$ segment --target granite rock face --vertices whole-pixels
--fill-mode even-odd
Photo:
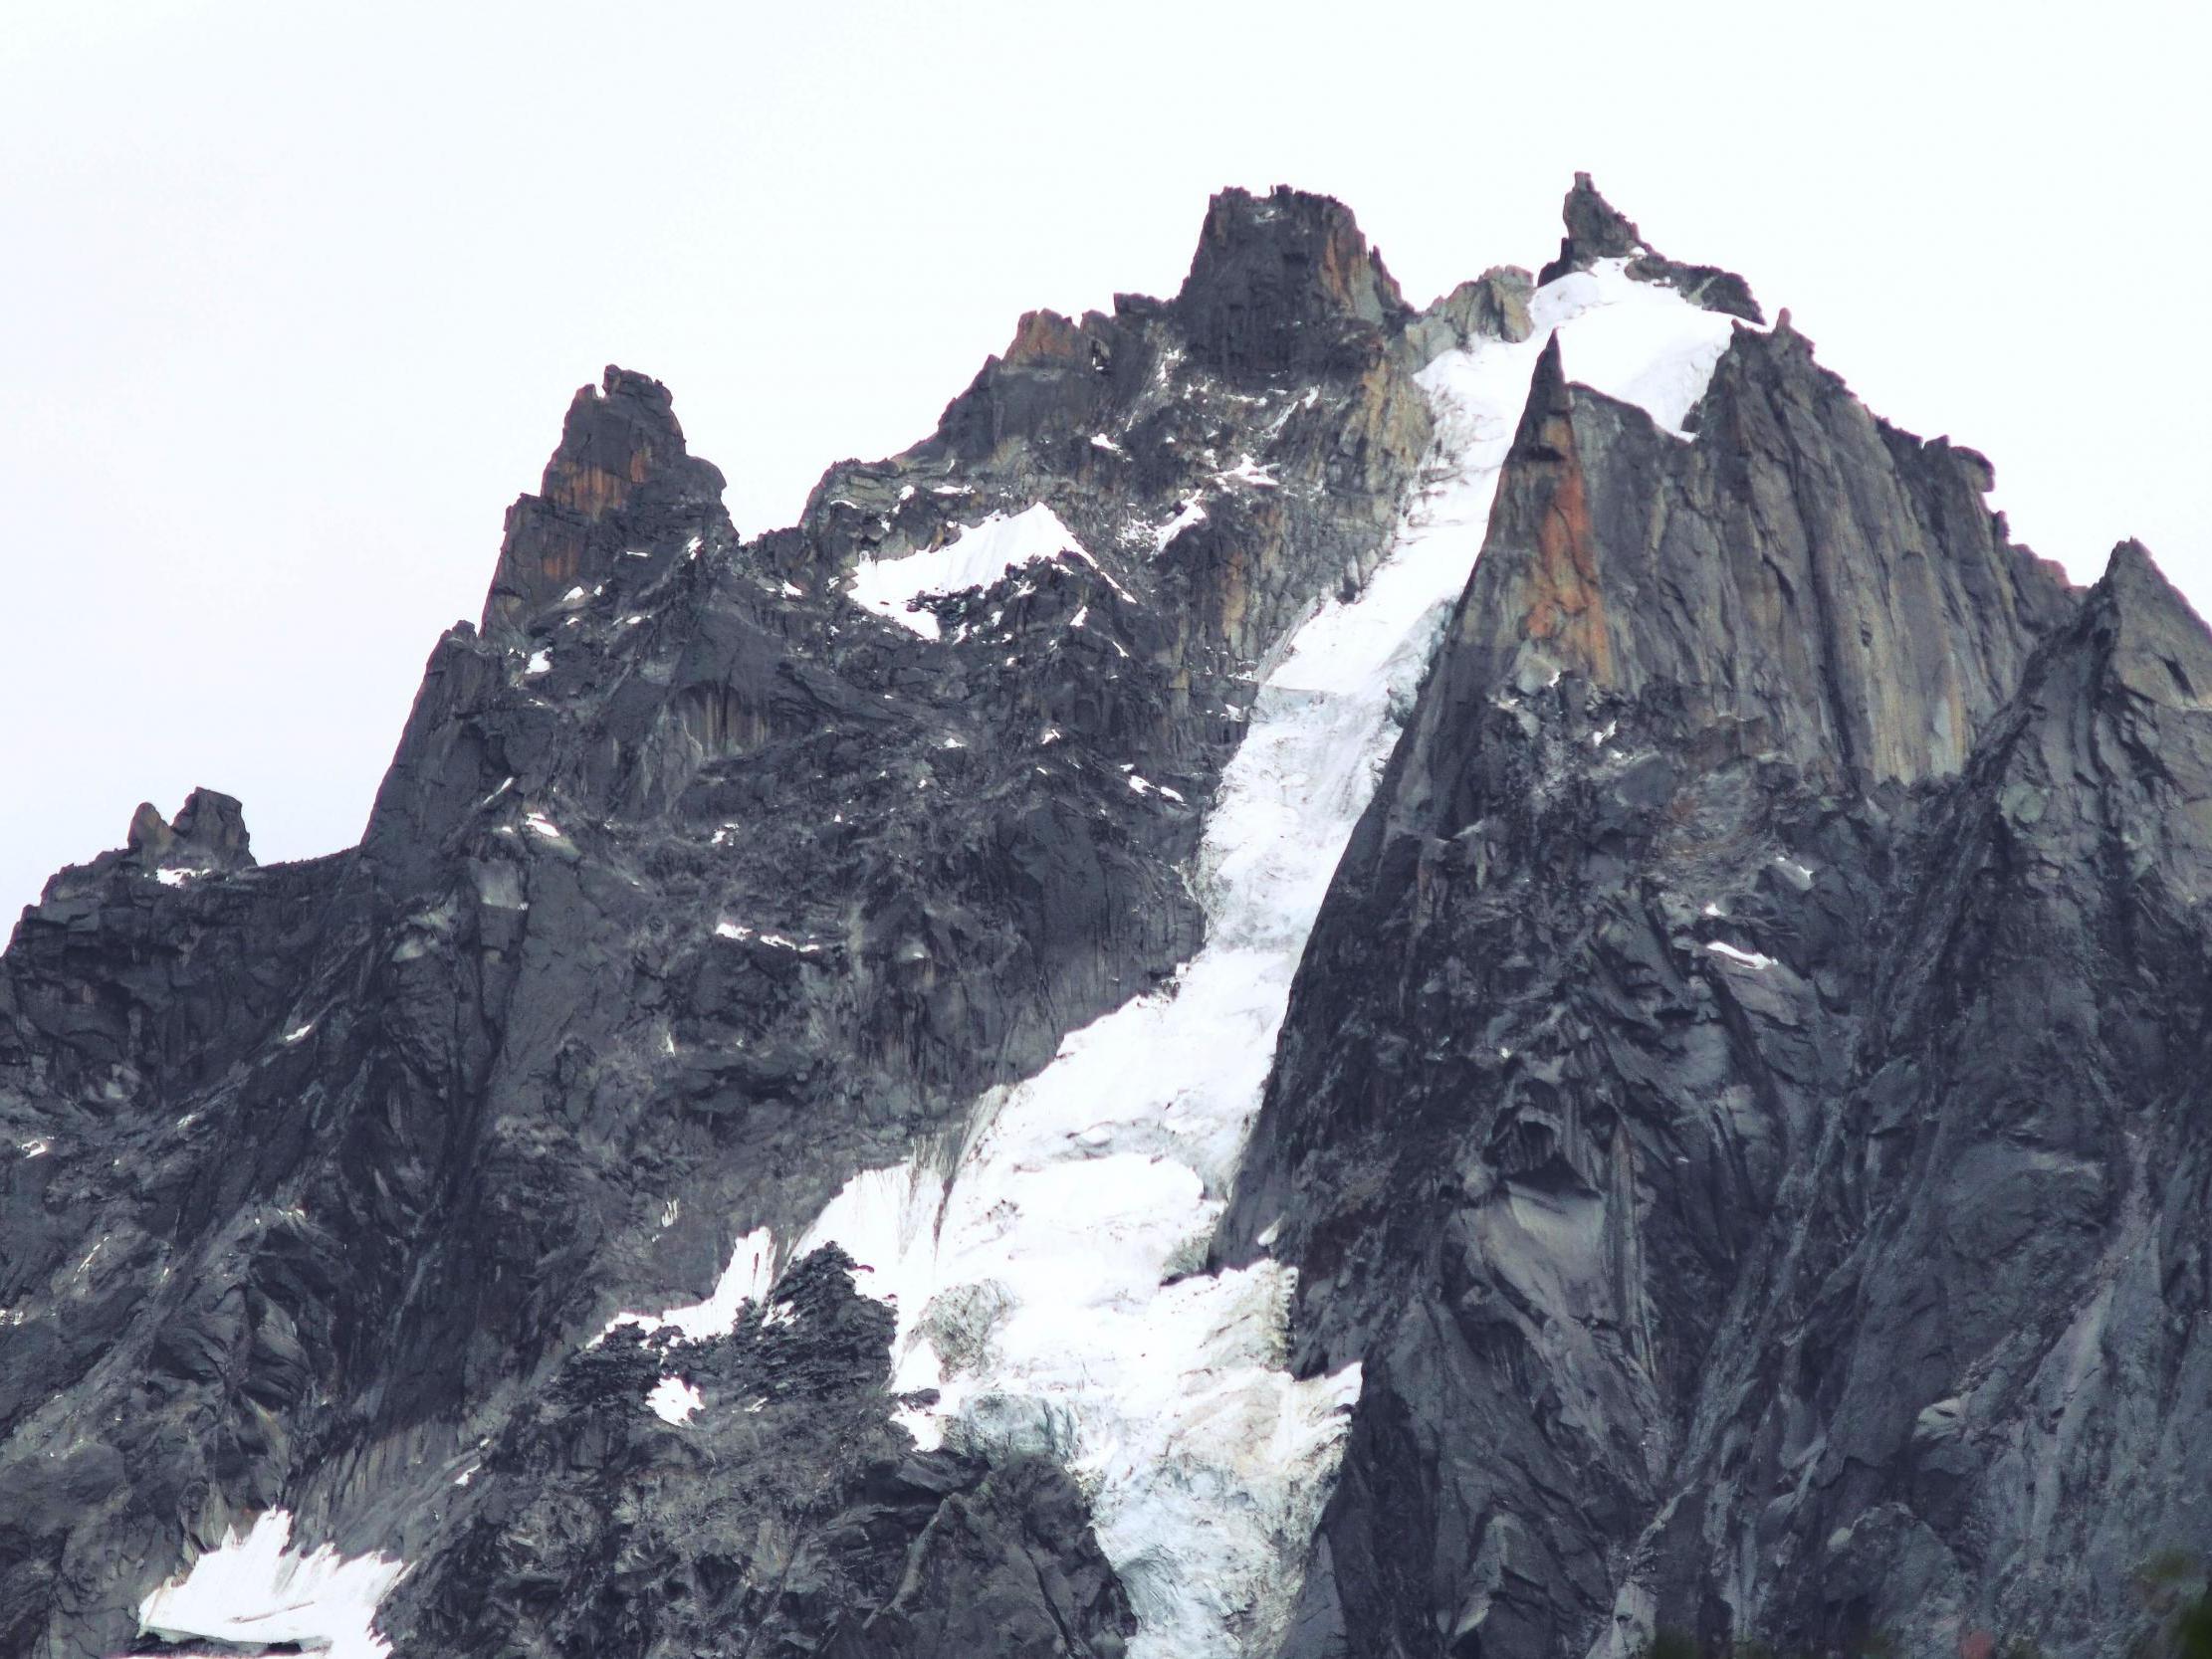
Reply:
[[[2086,594],[2009,540],[1982,456],[1879,421],[1783,319],[1767,331],[1740,277],[1664,259],[1580,176],[1543,278],[1498,266],[1417,312],[1339,203],[1282,189],[1216,197],[1182,291],[1074,318],[1034,311],[909,451],[831,467],[795,526],[742,541],[657,380],[616,367],[576,395],[540,488],[512,508],[482,618],[439,639],[359,847],[306,864],[256,865],[239,802],[207,790],[49,884],[0,959],[0,1656],[311,1651],[326,1635],[144,1624],[149,1594],[277,1511],[302,1552],[407,1563],[373,1610],[393,1654],[1157,1659],[1165,1561],[1049,1415],[1023,1443],[916,1439],[932,1399],[897,1381],[892,1260],[803,1241],[861,1171],[953,1169],[1003,1100],[1112,1011],[1184,997],[1219,870],[1201,849],[1247,728],[1325,692],[1263,682],[1311,618],[1367,593],[1430,511],[1445,458],[1494,441],[1480,551],[1305,944],[1266,1087],[1217,1229],[1181,1240],[1162,1296],[1285,1264],[1297,1277],[1235,1350],[1357,1385],[1333,1490],[1279,1620],[1223,1589],[1211,1654],[1558,1659],[1630,1654],[1660,1629],[1793,1651],[2122,1653],[2146,1628],[2130,1580],[2152,1556],[2212,1549],[2212,1123],[2202,1106],[2212,854],[2212,637],[2131,542]],[[1583,385],[1550,320],[1584,272],[1661,292],[1713,334],[1687,436]],[[1493,441],[1433,367],[1520,364]],[[982,1293],[930,1315],[965,1366],[987,1361],[1000,1305]],[[1014,564],[962,561],[1021,529]],[[1201,1501],[1247,1514],[1260,1478]]]
[[[1540,364],[1474,580],[1315,931],[1218,1257],[1295,1261],[1299,1365],[1315,1373],[1362,1355],[1366,1382],[1335,1498],[1315,1542],[1293,1655],[1628,1653],[1658,1627],[1782,1650],[1948,1653],[1985,1638],[2071,1652],[2115,1651],[2139,1617],[2129,1573],[2164,1552],[2206,1547],[2207,1292],[2201,1206],[2211,1153],[2195,1056],[2205,982],[2203,784],[2212,732],[2200,695],[2212,638],[2132,544],[2085,598],[2013,545],[1980,502],[1987,462],[1871,419],[1788,327],[1738,334],[1714,374],[1688,445]]]
[[[598,586],[618,571],[636,585],[661,575],[693,534],[730,530],[721,500],[725,479],[714,466],[689,455],[668,389],[656,380],[609,364],[599,387],[579,387],[567,413],[559,445],[549,462],[539,494],[521,496],[509,511],[505,534],[481,626],[488,637],[507,637],[560,595]]]
[[[919,1453],[881,1411],[893,1316],[852,1288],[849,1259],[831,1249],[804,1257],[729,1336],[674,1347],[629,1328],[570,1357],[533,1409],[516,1414],[487,1446],[426,1569],[404,1580],[385,1607],[383,1625],[400,1651],[542,1654],[730,1650],[788,1659],[819,1652],[943,1659],[982,1652],[1119,1659],[1132,1620],[1115,1578],[1090,1539],[1084,1498],[1064,1471],[1032,1459],[997,1468],[949,1452]],[[701,1397],[694,1421],[671,1423],[638,1410],[638,1398],[671,1366]],[[620,1493],[621,1517],[603,1513],[607,1493]]]

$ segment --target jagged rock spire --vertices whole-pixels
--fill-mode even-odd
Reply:
[[[1598,191],[1589,172],[1577,172],[1562,209],[1567,235],[1562,244],[1561,259],[1582,267],[1592,260],[1627,257],[1652,252],[1637,225],[1615,207]]]
[[[725,482],[720,470],[689,453],[666,386],[646,375],[609,364],[599,387],[579,387],[568,409],[559,444],[547,466],[539,495],[522,495],[509,511],[499,562],[483,615],[486,633],[518,627],[540,609],[575,585],[592,586],[615,568],[625,551],[655,552],[633,575],[652,574],[665,562],[669,532],[685,525],[728,526],[720,499]]]
[[[2194,711],[2212,706],[2212,634],[2139,541],[2129,538],[2113,547],[2103,576],[2088,597],[2087,609],[2108,611],[2113,626],[2111,677],[2133,694],[2154,704]]]
[[[1323,360],[1348,328],[1355,332],[1400,327],[1412,313],[1378,253],[1370,248],[1349,208],[1331,198],[1278,186],[1263,198],[1233,187],[1213,197],[1190,273],[1173,304],[1190,332],[1196,353],[1224,369],[1272,372]]]
[[[1743,278],[1715,267],[1684,264],[1656,253],[1637,225],[1602,196],[1588,172],[1578,172],[1563,204],[1564,235],[1558,256],[1543,268],[1537,280],[1546,284],[1603,260],[1628,259],[1628,274],[1639,280],[1672,288],[1701,308],[1761,323],[1765,316]]]
[[[126,837],[126,857],[150,867],[226,871],[254,866],[241,802],[233,796],[205,788],[195,788],[172,820],[165,821],[151,802],[141,802],[132,815]]]

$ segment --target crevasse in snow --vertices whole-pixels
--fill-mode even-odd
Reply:
[[[830,1202],[791,1253],[836,1241],[862,1265],[861,1286],[897,1306],[896,1388],[940,1391],[935,1405],[901,1414],[919,1441],[1048,1453],[1066,1463],[1090,1489],[1099,1539],[1141,1621],[1132,1659],[1197,1659],[1268,1649],[1293,1603],[1302,1554],[1333,1475],[1359,1371],[1297,1380],[1282,1367],[1292,1270],[1276,1263],[1197,1277],[1265,1083],[1294,972],[1332,875],[1412,703],[1444,617],[1469,576],[1538,352],[1557,327],[1568,377],[1643,406],[1674,433],[1702,392],[1733,325],[1608,264],[1549,283],[1533,297],[1534,335],[1518,345],[1486,340],[1440,358],[1421,376],[1438,417],[1437,482],[1412,501],[1393,548],[1355,601],[1321,604],[1265,679],[1208,821],[1196,879],[1209,921],[1207,943],[1165,991],[1139,997],[1067,1038],[1043,1072],[979,1101],[951,1168],[923,1159],[858,1175]]]
[[[345,1558],[328,1545],[304,1555],[289,1552],[293,1517],[283,1509],[262,1513],[243,1538],[230,1529],[219,1547],[200,1555],[188,1571],[153,1590],[140,1605],[139,1628],[174,1643],[198,1638],[231,1645],[267,1647],[287,1643],[336,1659],[384,1659],[390,1648],[371,1628],[374,1609],[405,1569],[400,1561],[377,1554]]]

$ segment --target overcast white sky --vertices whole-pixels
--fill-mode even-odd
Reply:
[[[0,557],[12,634],[0,656],[0,929],[54,868],[115,845],[140,798],[171,812],[199,782],[241,795],[262,858],[308,856],[354,841],[436,634],[479,610],[508,502],[537,481],[570,392],[614,360],[667,380],[695,449],[724,468],[741,529],[786,523],[828,461],[894,452],[921,435],[1026,308],[1103,309],[1114,291],[1173,292],[1213,189],[1289,182],[1346,199],[1417,305],[1492,262],[1540,263],[1556,249],[1558,199],[1581,167],[1669,255],[1740,269],[1771,311],[1781,305],[1880,414],[1986,450],[2017,532],[2087,580],[2116,536],[2135,534],[2212,611],[2212,498],[2204,8],[2177,4],[1524,5],[916,4],[196,4],[181,0],[0,0]]]

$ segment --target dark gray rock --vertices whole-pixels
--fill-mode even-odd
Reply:
[[[382,1621],[399,1651],[444,1654],[659,1652],[771,1656],[887,1654],[935,1659],[980,1653],[1117,1659],[1132,1623],[1119,1587],[1090,1536],[1086,1505],[1065,1472],[1032,1460],[997,1467],[947,1452],[919,1454],[885,1416],[890,1311],[853,1291],[848,1259],[831,1249],[794,1264],[766,1308],[751,1309],[731,1336],[696,1344],[626,1329],[569,1358],[547,1389],[499,1429],[426,1546],[429,1564],[395,1589]],[[682,1376],[705,1400],[682,1426],[640,1412],[640,1398],[663,1374]]]
[[[566,592],[588,592],[615,575],[636,587],[662,575],[683,550],[688,534],[730,533],[721,498],[725,480],[717,468],[689,455],[667,387],[647,376],[609,365],[599,387],[579,387],[567,413],[560,443],[549,463],[538,495],[522,495],[508,512],[505,536],[482,621],[486,634],[507,640],[521,623]]]
[[[1589,174],[1577,172],[1562,211],[1567,230],[1557,257],[1540,271],[1538,283],[1547,283],[1575,271],[1584,271],[1600,260],[1624,259],[1630,277],[1676,290],[1696,306],[1755,322],[1764,321],[1763,313],[1743,278],[1711,266],[1687,265],[1662,257],[1651,248],[1634,222],[1614,208],[1596,189]]]
[[[1235,188],[1218,194],[1212,202],[1192,269],[1174,304],[1198,357],[1229,373],[1266,373],[1324,366],[1349,338],[1357,342],[1365,330],[1401,328],[1413,314],[1377,253],[1369,249],[1349,210],[1333,201],[1280,186],[1263,198]]]
[[[2132,546],[2085,600],[2009,543],[1980,502],[1987,464],[1873,422],[1789,329],[1736,335],[1689,444],[1540,368],[1473,582],[1311,941],[1219,1256],[1271,1251],[1300,1265],[1297,1362],[1310,1372],[1364,1359],[1365,1389],[1288,1653],[1553,1655],[1630,1651],[1658,1625],[1785,1650],[1842,1651],[1875,1634],[1931,1657],[1978,1637],[2117,1653],[2139,1626],[2132,1569],[2163,1551],[2204,1552],[2204,1278],[2193,1233],[2208,1157],[2192,1049],[2206,992],[2199,800],[2212,731],[2198,701],[2212,641]]]
[[[358,849],[311,864],[252,869],[234,806],[208,796],[50,887],[0,961],[0,1129],[40,1152],[0,1167],[0,1653],[114,1655],[132,1639],[139,1598],[232,1525],[279,1504],[299,1517],[299,1544],[399,1552],[414,1565],[389,1621],[405,1652],[705,1650],[754,1630],[754,1651],[1114,1654],[1127,1618],[1073,1482],[1052,1467],[935,1460],[920,1487],[881,1381],[888,1328],[856,1302],[834,1318],[869,1363],[805,1383],[766,1439],[742,1410],[690,1435],[648,1416],[621,1345],[575,1357],[615,1310],[696,1301],[755,1227],[790,1240],[855,1171],[900,1161],[957,1127],[980,1092],[1036,1071],[1067,1033],[1167,976],[1200,942],[1189,873],[1205,804],[1241,731],[1255,665],[1319,599],[1362,581],[1381,554],[1430,434],[1428,408],[1398,362],[1390,283],[1337,203],[1288,195],[1217,203],[1189,302],[1127,301],[1115,318],[1029,318],[924,443],[891,461],[832,469],[799,527],[740,543],[659,383],[619,368],[576,396],[541,490],[513,509],[483,620],[439,640]],[[933,599],[934,641],[864,612],[837,592],[858,561],[941,544],[968,523],[1046,502],[1090,554],[1037,562],[982,589]],[[1232,299],[1291,303],[1307,321],[1280,362],[1249,357]],[[465,1489],[452,1482],[484,1440],[517,1448]],[[740,1343],[744,1366],[801,1367],[801,1351]]]

